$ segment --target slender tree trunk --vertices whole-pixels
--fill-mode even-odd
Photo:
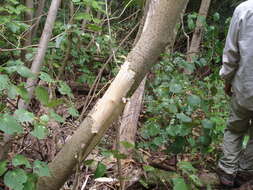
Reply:
[[[201,5],[199,11],[198,17],[196,22],[196,26],[192,39],[190,47],[187,58],[189,62],[192,62],[194,58],[198,56],[200,50],[200,46],[202,38],[203,33],[204,25],[202,21],[203,20],[205,20],[208,14],[208,12],[211,2],[211,0],[202,0]]]
[[[52,1],[48,14],[44,28],[40,41],[37,53],[33,61],[32,65],[31,70],[35,75],[37,77],[33,78],[28,78],[26,85],[28,91],[29,97],[29,101],[26,103],[23,102],[25,101],[20,101],[19,104],[19,108],[27,108],[28,105],[31,98],[32,98],[35,87],[37,83],[38,76],[43,63],[47,48],[48,48],[48,43],[51,37],[54,24],[57,14],[57,13],[61,0],[52,0]]]
[[[30,27],[26,33],[25,36],[24,46],[28,46],[32,44],[32,30],[33,18],[34,4],[33,0],[25,0],[25,4],[28,9],[29,7],[29,10],[25,12],[25,20],[28,25],[30,25]]]
[[[38,182],[38,190],[58,190],[64,183],[72,173],[77,162],[80,158],[85,159],[101,139],[107,129],[110,125],[121,113],[124,107],[124,98],[127,98],[137,88],[152,65],[156,63],[160,55],[164,50],[168,42],[168,35],[172,35],[175,26],[182,10],[185,6],[188,0],[151,0],[150,7],[143,30],[143,32],[139,40],[136,45],[127,57],[118,74],[101,99],[96,104],[69,141],[67,141],[62,150],[58,153],[53,161],[49,165],[51,172],[51,177],[41,177]]]
[[[41,18],[41,17],[43,14],[43,12],[45,5],[46,0],[41,0],[38,2],[38,6],[36,10],[35,16],[36,20],[33,27],[32,32],[32,38],[36,37],[37,32]]]

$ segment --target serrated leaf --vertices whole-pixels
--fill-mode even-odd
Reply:
[[[65,119],[53,111],[50,111],[50,118],[54,119],[56,121],[61,123],[65,122]]]
[[[15,134],[15,133],[19,134],[23,132],[23,128],[22,127],[14,117],[10,115],[6,114],[2,115],[4,116],[0,116],[0,130],[1,130],[6,133],[9,134]]]
[[[17,120],[22,123],[23,122],[29,122],[31,123],[34,119],[35,118],[34,114],[24,109],[19,109],[15,111],[14,114],[15,115]]]
[[[100,162],[99,162],[96,169],[95,174],[95,178],[103,177],[106,171],[106,166]]]
[[[68,108],[68,112],[71,116],[76,117],[80,116],[79,115],[79,112],[78,111],[75,107],[71,106],[72,107]]]
[[[9,171],[7,172],[4,177],[4,184],[8,187],[13,190],[23,190],[24,186],[24,184],[27,180],[27,176],[26,172],[22,169],[15,169],[17,170]]]
[[[3,160],[5,161],[1,161],[0,164],[0,176],[1,176],[8,170],[7,165],[8,164],[7,160]]]
[[[9,88],[10,82],[9,77],[6,75],[1,75],[0,73],[0,91],[4,90]]]
[[[8,89],[6,90],[8,90],[7,93],[8,97],[11,99],[13,99],[18,95],[17,88],[15,85],[10,85]]]
[[[56,106],[60,105],[64,103],[64,100],[62,99],[52,99],[54,100],[50,100],[46,105],[47,107],[51,108],[58,107]]]
[[[152,172],[155,171],[155,168],[151,166],[147,165],[144,165],[143,167],[144,171],[148,172]]]
[[[44,81],[50,83],[52,83],[56,81],[52,79],[50,75],[44,72],[40,72],[40,74],[39,78]]]
[[[34,163],[33,169],[34,173],[36,173],[39,177],[43,177],[45,176],[49,177],[51,176],[50,173],[48,166],[45,162],[42,162],[38,160],[37,159]]]
[[[39,87],[36,87],[35,91],[35,95],[38,100],[44,105],[48,104],[49,100],[49,97],[47,89],[41,86],[37,86]]]
[[[17,90],[17,94],[21,96],[21,98],[25,100],[26,101],[30,100],[29,99],[29,95],[25,87],[23,86],[18,86],[16,90]]]
[[[61,81],[60,83],[60,87],[58,88],[59,92],[63,95],[68,95],[69,97],[73,97],[72,90],[71,89],[65,82]]]
[[[173,190],[188,190],[187,186],[183,178],[174,178],[172,179],[173,183]]]
[[[29,162],[25,156],[21,155],[16,155],[12,160],[12,162],[13,166],[17,167],[18,166],[25,165],[27,169],[28,168],[31,168],[31,166]]]
[[[193,106],[195,106],[200,105],[201,101],[201,98],[198,96],[194,95],[190,95],[190,97],[189,95],[187,99],[189,104]]]
[[[36,137],[41,140],[42,139],[44,139],[48,134],[48,130],[45,126],[41,125],[37,125],[33,128],[35,129],[31,132],[31,136],[32,134],[35,138]]]

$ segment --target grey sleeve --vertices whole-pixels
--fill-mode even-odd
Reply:
[[[236,71],[238,67],[238,64],[240,60],[240,54],[239,50],[238,41],[240,29],[240,20],[238,16],[238,10],[235,10],[233,17],[232,17],[229,29],[223,54],[223,63],[222,67],[220,71],[220,75],[226,82],[230,83],[233,79]]]

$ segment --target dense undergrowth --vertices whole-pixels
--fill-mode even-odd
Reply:
[[[61,7],[57,19],[42,70],[39,74],[39,83],[35,90],[35,97],[32,101],[28,110],[18,109],[18,102],[22,99],[28,101],[28,93],[25,87],[26,78],[34,77],[29,68],[37,50],[37,46],[45,21],[45,14],[41,18],[41,23],[32,41],[35,46],[22,48],[25,32],[29,29],[29,25],[23,21],[23,15],[28,9],[18,1],[14,0],[0,1],[0,132],[2,142],[4,134],[14,135],[12,148],[6,159],[0,161],[0,189],[27,190],[34,190],[37,177],[50,175],[47,165],[74,131],[87,112],[104,91],[117,72],[132,46],[137,29],[136,25],[141,17],[142,1],[128,1],[112,2],[108,13],[104,1],[88,0],[73,0],[74,8],[74,15],[69,9],[69,2],[64,2]],[[186,38],[180,28],[173,52],[161,54],[161,61],[155,65],[148,77],[140,127],[135,148],[131,145],[125,144],[136,151],[137,155],[136,161],[143,169],[146,174],[140,181],[143,188],[150,188],[157,184],[162,184],[166,187],[171,187],[176,190],[197,189],[201,184],[197,174],[202,170],[209,170],[215,166],[215,162],[220,152],[220,144],[228,113],[229,101],[223,93],[223,84],[218,75],[224,41],[229,19],[221,17],[217,12],[202,21],[205,25],[204,36],[199,57],[192,63],[186,62]],[[158,152],[160,156],[173,158],[176,154],[176,162],[177,168],[173,171],[169,172],[155,168],[144,159],[140,150],[145,150],[152,155]],[[191,35],[195,27],[197,13],[184,15],[186,33]],[[99,162],[92,173],[94,178],[109,175],[105,164]],[[126,157],[115,151],[108,150],[100,144],[104,156],[112,155],[116,158],[121,159]],[[193,73],[187,76],[183,71],[185,67]],[[85,14],[87,6],[92,10]],[[88,21],[84,29],[83,20]],[[108,24],[107,15],[112,18]],[[47,1],[45,13],[49,6]],[[95,80],[97,85],[92,89]],[[89,161],[83,164],[89,165]],[[90,89],[94,90],[89,94]],[[123,40],[128,35],[127,39]]]

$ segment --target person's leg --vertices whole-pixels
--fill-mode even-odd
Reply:
[[[234,179],[238,170],[238,166],[240,158],[242,151],[242,147],[243,139],[248,130],[249,126],[249,120],[250,115],[248,110],[243,108],[237,104],[237,101],[233,98],[232,100],[231,111],[230,115],[224,135],[223,144],[223,156],[219,161],[218,166],[224,173],[223,177],[221,174],[221,182],[229,186],[233,186]],[[230,178],[226,177],[230,176]],[[229,175],[224,175],[227,174]]]

